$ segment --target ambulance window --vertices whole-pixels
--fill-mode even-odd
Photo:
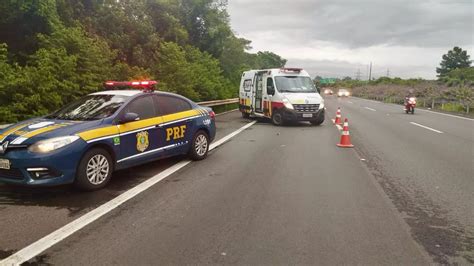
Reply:
[[[141,97],[128,104],[124,111],[124,113],[134,113],[138,114],[138,115],[141,120],[151,118],[156,116],[154,102],[153,103],[153,98],[148,96],[144,96],[146,97]]]
[[[268,79],[267,77],[267,88],[270,87],[274,88],[272,87],[274,87],[273,78],[269,77]]]
[[[252,85],[252,80],[250,79],[245,79],[243,85],[244,91],[251,91],[252,86],[253,84]]]
[[[160,115],[164,115],[176,113],[191,110],[192,108],[191,104],[187,101],[183,99],[176,97],[164,95],[159,95],[155,98],[157,101],[157,105],[158,111]]]

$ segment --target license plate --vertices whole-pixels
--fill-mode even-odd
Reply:
[[[305,118],[309,118],[313,117],[313,114],[303,114],[302,116]]]
[[[6,159],[0,159],[0,169],[10,169],[10,161]]]

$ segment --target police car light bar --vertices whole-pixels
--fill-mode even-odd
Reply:
[[[300,73],[302,70],[302,68],[281,68],[280,71],[285,72],[293,72]]]
[[[105,84],[107,86],[111,86],[118,87],[127,86],[143,88],[148,89],[153,89],[153,85],[155,85],[159,83],[156,81],[150,80],[146,80],[148,81],[106,81]]]

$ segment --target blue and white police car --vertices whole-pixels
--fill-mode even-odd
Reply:
[[[211,108],[201,106],[184,97],[171,93],[153,91],[156,81],[115,82],[110,81],[105,84],[116,89],[123,86],[134,87],[134,89],[118,90],[108,90],[90,94],[64,107],[50,115],[21,122],[0,130],[0,182],[33,186],[48,186],[73,183],[80,188],[86,190],[95,190],[104,187],[109,181],[114,170],[122,169],[167,157],[184,154],[188,154],[193,160],[201,160],[207,156],[209,146],[216,134],[215,115]]]

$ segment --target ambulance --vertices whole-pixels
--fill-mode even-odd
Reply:
[[[255,117],[261,117],[270,118],[273,124],[279,126],[290,121],[308,121],[314,125],[319,125],[323,123],[325,118],[324,100],[320,95],[310,76],[305,70],[298,68],[281,68],[279,69],[251,70],[243,73],[241,80],[239,92],[239,109],[244,118]]]

